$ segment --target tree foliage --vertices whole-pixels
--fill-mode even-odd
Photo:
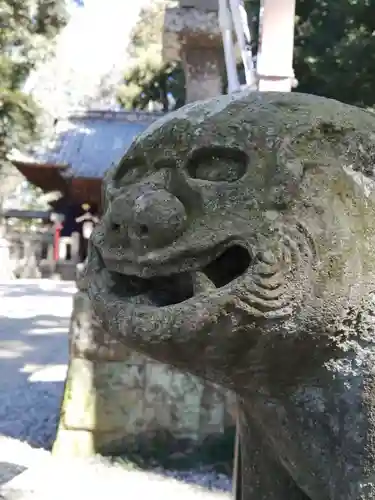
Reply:
[[[295,52],[295,71],[299,83],[298,90],[334,98],[350,104],[367,107],[375,105],[375,94],[373,90],[375,82],[374,69],[375,65],[375,0],[337,0],[333,1],[297,0],[296,19]]]
[[[139,20],[132,32],[129,53],[130,62],[129,67],[124,76],[124,82],[118,92],[118,100],[123,107],[133,109],[144,109],[151,103],[158,108],[167,111],[174,107],[181,107],[185,101],[185,88],[184,75],[180,64],[165,64],[162,59],[162,43],[165,9],[170,4],[170,0],[154,0],[151,5],[141,9]],[[169,99],[173,95],[173,102]]]
[[[365,107],[375,106],[375,35],[375,0],[296,0],[296,13],[294,63],[295,72],[298,83],[296,90],[334,98],[347,103]],[[171,93],[179,106],[184,103],[184,84],[180,66],[170,67],[163,67],[160,57],[156,58],[154,54],[161,54],[161,45],[162,17],[160,13],[164,11],[167,0],[156,0],[152,8],[143,10],[143,14],[133,33],[132,44],[135,56],[139,56],[137,63],[127,72],[119,101],[126,107],[143,108],[151,101],[156,101],[166,110],[171,108],[166,105],[165,92]],[[259,8],[260,4],[259,0],[246,0],[250,23],[253,33],[257,32]],[[256,53],[257,40],[255,40],[254,51]],[[149,42],[153,50],[148,52]]]
[[[53,39],[59,30],[66,22],[65,0],[0,0],[0,170],[1,180],[0,191],[0,207],[2,195],[4,196],[5,184],[9,185],[11,166],[10,158],[13,151],[20,150],[36,137],[38,110],[30,95],[23,92],[23,86],[28,76],[37,63],[47,55],[51,49]]]

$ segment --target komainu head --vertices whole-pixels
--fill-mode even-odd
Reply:
[[[241,370],[253,373],[253,379],[267,372],[272,364],[293,364],[293,355],[311,357],[311,349],[322,353],[342,330],[349,313],[358,307],[363,297],[374,284],[374,227],[375,223],[373,170],[375,145],[375,118],[368,112],[327,99],[295,93],[288,94],[245,92],[192,104],[165,116],[139,135],[118,165],[108,173],[105,182],[104,214],[92,237],[87,276],[93,308],[106,329],[131,347],[155,358],[232,387],[236,385]]]

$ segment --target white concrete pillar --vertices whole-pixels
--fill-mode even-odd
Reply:
[[[263,9],[260,48],[257,65],[257,72],[259,80],[258,87],[260,91],[290,91],[294,83],[293,60],[294,36],[295,0],[263,0]]]

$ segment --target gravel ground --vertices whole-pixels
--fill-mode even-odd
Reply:
[[[0,434],[27,442],[33,446],[47,449],[51,449],[54,440],[58,421],[59,408],[62,394],[62,383],[39,383],[25,384],[13,387],[10,394],[5,390],[0,390]]]
[[[128,471],[103,459],[97,458],[90,461],[74,461],[64,462],[51,457],[49,451],[55,436],[60,403],[68,358],[67,333],[74,287],[72,283],[43,280],[18,280],[0,283],[0,499],[11,500],[38,500],[65,499],[73,493],[83,499],[100,499],[109,494],[112,500],[123,499],[125,490],[127,499],[144,498],[151,490],[153,500],[174,500],[178,495],[179,500],[216,500],[229,498],[227,492],[231,491],[231,481],[228,477],[204,470],[186,471],[171,471],[159,469],[153,472]]]
[[[43,280],[17,280],[0,284],[0,434],[25,441],[37,447],[50,448],[54,438],[68,359],[68,343],[67,334],[72,303],[72,298],[75,288],[72,283]]]

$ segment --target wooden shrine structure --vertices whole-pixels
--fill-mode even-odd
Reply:
[[[101,212],[101,186],[104,173],[113,164],[118,162],[136,135],[143,131],[162,114],[158,113],[118,111],[89,110],[56,121],[50,138],[47,143],[25,156],[16,156],[13,160],[14,165],[29,182],[42,189],[45,193],[57,191],[61,194],[60,198],[50,203],[55,235],[54,259],[62,265],[67,261],[74,265],[85,259],[87,242],[84,237],[84,228],[88,221],[94,222]],[[71,280],[74,276],[72,271],[68,273]]]
[[[117,163],[136,135],[146,129],[161,113],[96,110],[89,110],[55,121],[50,142],[27,156],[14,158],[14,164],[27,180],[45,192],[57,191],[61,193],[60,199],[53,203],[55,230],[55,257],[57,261],[70,261],[75,264],[84,260],[87,243],[83,235],[85,225],[100,215],[101,184],[104,173],[113,163]],[[222,24],[218,16],[219,0],[180,0],[178,7],[170,7],[166,9],[163,42],[163,55],[165,62],[181,61],[185,74],[187,103],[221,94],[224,60]],[[256,69],[257,88],[262,91],[290,91],[294,77],[292,64],[295,0],[261,0],[262,17]],[[233,0],[227,0],[229,6]]]

